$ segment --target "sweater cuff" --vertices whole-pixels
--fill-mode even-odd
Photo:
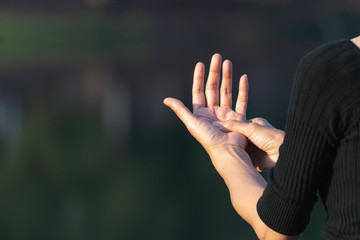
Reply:
[[[310,215],[313,207],[317,200],[317,195],[315,197],[305,204],[299,204],[292,203],[283,199],[273,190],[272,186],[268,184],[268,186],[266,187],[262,196],[259,200],[257,204],[257,208],[258,214],[261,219],[268,227],[277,232],[285,235],[292,236],[297,235],[303,232],[308,224],[310,219]]]

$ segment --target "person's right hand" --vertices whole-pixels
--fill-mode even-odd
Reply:
[[[220,129],[236,132],[240,133],[247,137],[249,141],[246,150],[250,157],[255,168],[259,171],[265,171],[275,166],[278,159],[279,153],[279,146],[283,143],[285,132],[281,130],[275,128],[266,120],[262,118],[254,118],[246,122],[234,120],[223,121],[214,123],[214,125],[220,127]]]

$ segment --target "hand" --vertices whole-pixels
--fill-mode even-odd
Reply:
[[[244,151],[247,144],[247,140],[242,134],[235,132],[224,132],[213,125],[214,122],[219,121],[233,120],[242,121],[246,121],[246,110],[248,95],[248,83],[247,76],[243,75],[240,80],[239,88],[239,92],[236,104],[236,111],[232,111],[232,63],[228,60],[223,61],[223,68],[222,81],[220,91],[220,100],[219,97],[220,73],[222,59],[220,54],[215,54],[212,58],[210,66],[209,74],[204,93],[204,82],[205,68],[203,63],[199,63],[195,66],[192,92],[193,100],[193,113],[180,101],[173,98],[166,98],[163,103],[173,110],[186,126],[189,131],[202,145],[208,153],[213,161],[215,167],[221,175],[226,170],[226,162],[216,160],[218,155],[222,154],[224,150],[231,148],[237,151]]]
[[[255,168],[259,171],[264,171],[274,167],[278,159],[279,153],[279,147],[283,142],[285,134],[284,131],[275,128],[266,120],[262,118],[254,118],[247,122],[243,122],[234,120],[225,121],[214,124],[220,127],[220,129],[227,130],[238,132],[246,136],[250,141],[247,146],[246,150],[249,154]]]
[[[198,140],[209,154],[216,169],[224,179],[230,193],[232,203],[237,212],[253,227],[257,235],[262,239],[292,239],[294,238],[276,233],[264,224],[257,214],[256,204],[263,192],[266,185],[265,181],[259,173],[254,169],[249,156],[244,150],[247,145],[247,141],[244,135],[234,131],[230,132],[231,128],[229,123],[241,123],[246,121],[246,111],[248,91],[248,80],[246,74],[240,78],[238,98],[236,104],[235,111],[231,110],[232,98],[232,66],[230,61],[226,60],[223,64],[223,71],[222,82],[220,90],[220,104],[219,101],[219,85],[220,79],[221,57],[219,54],[215,54],[211,60],[209,75],[204,94],[204,73],[205,71],[203,63],[198,63],[195,68],[193,86],[193,113],[190,112],[181,101],[173,98],[165,98],[164,103],[172,109],[183,122],[186,126],[191,134]],[[228,129],[219,129],[215,123],[221,121]]]

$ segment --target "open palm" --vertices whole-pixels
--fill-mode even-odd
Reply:
[[[219,92],[221,63],[222,62],[221,55],[215,54],[212,58],[210,66],[208,78],[204,92],[204,82],[205,68],[203,63],[198,63],[195,68],[194,73],[192,96],[193,96],[193,113],[180,101],[173,98],[165,98],[164,103],[172,109],[184,123],[192,135],[200,142],[210,155],[216,150],[231,147],[235,147],[244,150],[247,144],[247,140],[242,134],[234,132],[225,132],[214,126],[213,123],[219,121],[233,120],[246,121],[246,110],[248,94],[248,83],[247,76],[243,75],[240,80],[239,88],[239,92],[236,104],[235,111],[232,110],[232,65],[229,60],[225,60],[223,64],[223,69],[221,87]]]

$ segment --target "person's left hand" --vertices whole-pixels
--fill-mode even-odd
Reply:
[[[231,148],[235,148],[244,152],[247,144],[247,140],[242,134],[234,132],[225,132],[214,126],[213,123],[219,121],[233,120],[246,121],[246,110],[248,95],[248,80],[246,74],[241,77],[239,85],[239,92],[236,104],[235,111],[232,110],[232,63],[228,60],[223,61],[223,70],[221,87],[219,92],[221,63],[222,59],[220,54],[215,54],[212,58],[210,66],[208,78],[204,93],[204,82],[205,68],[203,63],[199,62],[195,67],[194,74],[192,94],[193,98],[193,113],[179,100],[172,98],[165,98],[164,103],[173,110],[186,126],[190,133],[201,143],[212,159],[215,167],[219,172],[220,163],[215,162],[213,156],[218,154]]]

